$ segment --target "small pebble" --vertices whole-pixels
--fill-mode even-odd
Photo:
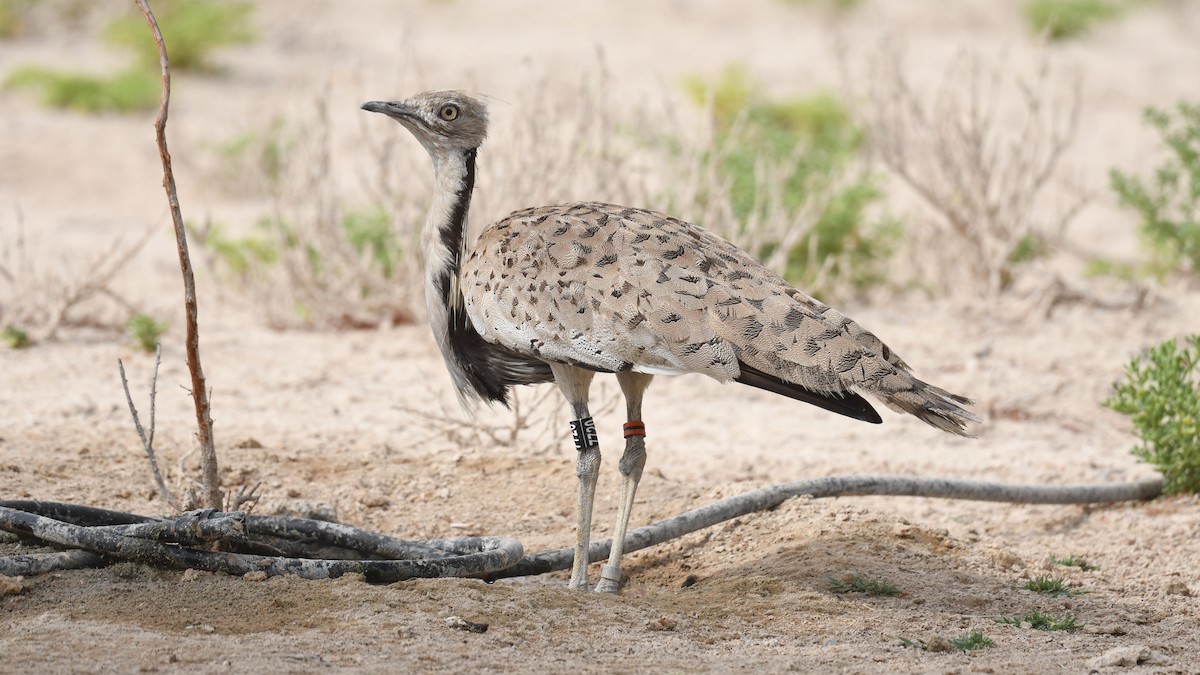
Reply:
[[[650,620],[647,625],[647,629],[654,631],[674,631],[678,625],[677,621],[668,617],[658,617],[660,618]]]
[[[264,571],[258,570],[248,572],[243,575],[243,579],[247,581],[256,582],[264,581],[268,578],[268,574]]]
[[[1133,645],[1124,647],[1118,647],[1105,652],[1099,656],[1089,660],[1088,664],[1091,668],[1114,667],[1132,667],[1150,660],[1151,653],[1148,647],[1141,645]]]
[[[1176,595],[1188,597],[1191,597],[1192,593],[1188,587],[1183,581],[1176,580],[1169,583],[1164,592],[1169,595]]]
[[[474,633],[485,633],[488,629],[490,624],[470,621],[457,616],[451,616],[444,619],[447,626],[453,628]]]

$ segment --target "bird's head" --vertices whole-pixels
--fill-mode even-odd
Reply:
[[[384,114],[394,119],[411,132],[436,161],[443,155],[449,152],[474,150],[481,146],[486,136],[488,120],[487,108],[485,103],[457,91],[432,91],[419,94],[407,99],[398,101],[371,101],[360,106],[365,110]]]

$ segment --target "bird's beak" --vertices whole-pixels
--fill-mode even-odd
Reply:
[[[409,107],[397,102],[371,101],[361,105],[361,109],[371,112],[381,113],[394,118],[408,117],[406,118],[417,118],[417,116]]]

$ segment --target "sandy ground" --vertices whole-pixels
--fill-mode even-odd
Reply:
[[[929,672],[1200,672],[1199,524],[1195,497],[1104,507],[1033,507],[890,498],[799,500],[628,557],[626,590],[619,598],[567,592],[563,575],[517,582],[437,580],[374,586],[356,581],[250,580],[121,566],[22,580],[21,592],[0,596],[0,672],[422,670],[674,671]],[[195,159],[214,138],[228,138],[268,116],[295,113],[323,86],[353,121],[359,101],[459,85],[515,102],[531,68],[569,79],[602,45],[617,104],[740,60],[773,89],[790,94],[838,84],[835,37],[860,45],[887,28],[900,30],[930,82],[962,46],[1008,51],[1016,63],[1033,63],[1036,47],[1007,3],[870,2],[847,17],[792,3],[576,3],[568,8],[529,2],[304,2],[257,2],[262,40],[221,53],[221,77],[180,76],[170,126],[185,212],[251,220],[263,205],[213,186]],[[952,438],[887,412],[883,426],[862,425],[762,393],[690,377],[658,380],[647,398],[650,458],[633,517],[636,526],[762,485],[822,475],[894,473],[1033,483],[1123,482],[1153,475],[1126,452],[1133,442],[1126,420],[1099,405],[1127,359],[1148,345],[1198,328],[1200,293],[1173,285],[1136,310],[1066,304],[1046,318],[1027,297],[992,304],[912,298],[843,307],[902,353],[923,378],[974,397],[985,420],[975,440]],[[414,539],[478,533],[514,535],[532,552],[572,541],[574,477],[571,453],[537,423],[506,444],[452,434],[421,412],[458,415],[428,330],[420,325],[368,332],[276,332],[243,300],[201,273],[202,338],[225,484],[264,483],[263,512],[310,503],[331,505],[342,522]],[[112,286],[139,305],[175,318],[180,295],[148,117],[84,116],[41,109],[25,96],[0,92],[0,226],[22,223],[35,254],[83,267],[119,235],[162,226]],[[154,361],[111,330],[75,327],[27,351],[0,350],[0,498],[34,497],[160,514],[115,375],[121,357],[141,393]],[[1139,109],[1192,96],[1200,61],[1200,13],[1194,3],[1172,2],[1139,10],[1085,39],[1051,49],[1054,62],[1078,68],[1084,77],[1084,125],[1067,162],[1098,194],[1070,234],[1075,244],[1097,253],[1133,255],[1132,223],[1103,188],[1108,166],[1153,167],[1153,138],[1139,123]],[[164,341],[157,442],[169,462],[194,461],[179,319]],[[0,45],[0,74],[22,63],[112,64],[114,56],[83,29],[41,32]],[[618,415],[597,416],[607,457],[597,502],[596,533],[607,536],[615,508]],[[1048,633],[994,622],[1034,610],[1078,616],[1082,630]],[[903,592],[895,598],[836,593],[828,580],[852,574],[890,581]],[[973,653],[905,647],[901,638],[930,644],[981,629],[996,645]],[[1027,578],[1047,574],[1065,577],[1080,594],[1049,598],[1020,588]],[[489,624],[482,635],[446,627],[449,615]],[[1089,571],[1052,565],[1051,558],[1075,554],[1097,567]],[[344,180],[353,182],[354,146],[343,138]],[[510,105],[494,114],[496,137],[520,110]],[[504,426],[509,417],[495,412],[480,424]]]

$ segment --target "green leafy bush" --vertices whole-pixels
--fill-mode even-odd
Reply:
[[[830,588],[836,593],[842,594],[847,593],[861,593],[876,596],[899,596],[903,593],[893,584],[885,580],[867,579],[853,574],[843,578],[829,577]]]
[[[0,337],[10,349],[23,349],[32,345],[32,341],[26,331],[17,326],[10,325],[4,328],[0,333]]]
[[[975,630],[963,635],[948,639],[949,644],[958,649],[964,652],[986,648],[994,646],[994,641],[984,635],[982,631]]]
[[[1169,340],[1150,349],[1147,353],[1132,360],[1126,367],[1124,380],[1114,385],[1114,394],[1103,403],[1120,413],[1130,416],[1140,442],[1131,452],[1156,467],[1163,476],[1165,494],[1200,493],[1200,368],[1200,334],[1185,337],[1183,347],[1176,340]]]
[[[168,326],[167,322],[159,322],[149,315],[142,313],[137,313],[127,321],[126,327],[129,335],[141,349],[147,352],[154,352],[163,333],[167,330]]]
[[[392,278],[398,258],[403,254],[391,228],[391,219],[383,209],[377,207],[364,211],[348,211],[342,215],[342,226],[348,240],[355,250],[361,254],[367,254],[382,271],[385,278]]]
[[[200,70],[212,68],[208,58],[214,50],[221,46],[251,42],[257,37],[252,21],[253,6],[243,2],[219,2],[211,0],[158,0],[154,5],[155,15],[163,36],[172,68],[184,70]],[[157,70],[160,56],[141,13],[132,13],[111,22],[104,31],[106,39],[112,44],[130,48],[144,67]]]
[[[158,74],[137,69],[127,70],[112,76],[103,76],[55,71],[34,66],[16,69],[5,81],[6,86],[17,89],[39,90],[44,105],[92,113],[97,112],[129,112],[153,108],[157,104],[160,93],[160,82]]]
[[[278,257],[275,243],[267,231],[269,224],[264,220],[258,223],[258,231],[243,237],[237,237],[228,234],[223,224],[216,222],[208,222],[202,229],[189,222],[185,224],[189,232],[205,250],[210,251],[231,275],[243,279],[257,268],[274,264]]]
[[[1050,40],[1062,40],[1079,36],[1089,31],[1097,24],[1116,18],[1122,11],[1123,7],[1113,0],[1027,0],[1021,8],[1026,22],[1031,30],[1038,35],[1045,34]]]
[[[777,99],[768,97],[740,66],[730,66],[713,85],[694,78],[684,83],[688,93],[699,103],[711,101],[715,127],[714,146],[721,149],[710,158],[729,183],[731,207],[742,233],[772,219],[779,208],[796,221],[803,210],[816,205],[819,210],[811,230],[788,248],[782,272],[788,280],[812,289],[824,272],[848,282],[857,290],[867,287],[883,279],[882,265],[893,253],[899,237],[899,223],[889,219],[872,218],[869,212],[883,197],[876,178],[864,172],[853,175],[851,167],[864,138],[844,104],[834,95],[823,93],[804,98]],[[768,240],[751,253],[769,260],[784,242]],[[773,189],[764,175],[772,169],[783,172],[778,198],[766,193]]]
[[[1072,588],[1065,579],[1043,575],[1028,579],[1023,586],[1024,589],[1037,593],[1054,596],[1066,596],[1079,594],[1081,592]]]
[[[1110,181],[1121,205],[1136,211],[1141,217],[1140,231],[1155,258],[1149,271],[1160,277],[1175,270],[1200,274],[1200,140],[1200,105],[1179,102],[1174,113],[1150,107],[1144,113],[1146,123],[1158,133],[1170,155],[1154,171],[1152,178],[1144,179],[1114,169],[1110,170]]]

